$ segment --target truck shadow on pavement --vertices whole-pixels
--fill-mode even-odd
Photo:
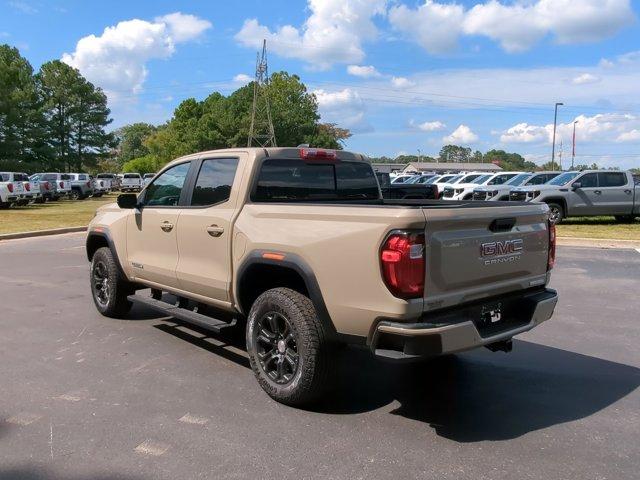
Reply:
[[[492,353],[485,349],[413,363],[398,364],[381,361],[373,357],[367,349],[356,347],[343,348],[338,352],[334,390],[320,402],[307,409],[311,412],[339,415],[358,414],[376,410],[398,403],[389,413],[429,424],[438,435],[459,442],[513,439],[533,431],[587,417],[604,409],[631,393],[640,385],[640,369],[635,367],[569,351],[514,339],[513,351],[509,353]],[[213,335],[194,327],[187,327],[203,335],[196,336],[176,328],[181,323],[171,320],[176,326],[162,323],[154,327],[250,369],[244,348],[242,335]]]
[[[346,414],[370,411],[397,401],[400,405],[389,413],[427,423],[441,436],[459,442],[470,442],[513,439],[533,431],[587,417],[609,406],[634,391],[640,384],[640,369],[626,365],[560,349],[514,339],[514,349],[510,354],[494,353],[483,350],[412,364],[403,365],[383,363],[373,359],[367,351],[356,352],[349,348],[350,362],[344,362],[335,394],[316,410],[327,413]]]
[[[67,473],[63,474],[59,474],[49,469],[37,467],[15,467],[17,468],[0,469],[0,480],[89,480],[133,480],[142,479],[142,477],[135,477],[119,474],[112,471],[102,474],[90,474],[79,476],[71,476]]]

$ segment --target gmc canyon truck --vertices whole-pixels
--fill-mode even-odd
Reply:
[[[510,193],[510,200],[519,202],[526,201],[545,203],[549,206],[551,222],[555,224],[560,223],[564,218],[574,216],[591,216],[610,215],[614,216],[618,222],[633,222],[636,217],[640,216],[640,187],[635,185],[632,173],[607,170],[591,171],[570,171],[559,175],[543,185],[513,188]]]
[[[555,259],[555,228],[548,223],[548,208],[545,204],[493,202],[447,202],[435,200],[384,200],[368,158],[350,152],[303,148],[245,148],[204,152],[180,158],[167,165],[139,195],[121,194],[117,203],[101,207],[89,227],[85,250],[91,263],[90,284],[95,307],[103,316],[122,317],[136,301],[175,318],[217,332],[246,325],[246,344],[251,366],[261,387],[276,401],[297,406],[317,398],[329,383],[332,364],[338,344],[365,345],[375,356],[392,360],[414,359],[458,352],[485,346],[494,351],[510,351],[512,337],[533,328],[552,317],[557,300],[556,291],[546,288]]]

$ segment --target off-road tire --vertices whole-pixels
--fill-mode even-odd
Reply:
[[[560,204],[552,202],[547,204],[550,210],[549,214],[551,223],[557,225],[561,223],[565,217],[564,207]],[[557,212],[557,214],[554,213]]]
[[[258,382],[265,392],[275,400],[286,405],[299,406],[313,402],[323,393],[328,384],[332,368],[331,348],[311,300],[299,292],[286,288],[275,288],[262,293],[252,305],[247,321],[246,340],[250,363]],[[271,312],[275,312],[287,320],[295,339],[298,357],[297,367],[290,381],[284,384],[280,384],[270,378],[261,365],[258,350],[257,332],[261,321]]]
[[[109,247],[101,247],[94,253],[91,264],[90,275],[90,282],[93,300],[98,311],[105,316],[115,318],[119,318],[127,314],[132,307],[132,303],[127,300],[127,296],[135,293],[135,289],[120,273],[114,256]],[[108,283],[108,292],[106,301],[100,298],[96,281],[97,269],[103,270],[106,279]]]

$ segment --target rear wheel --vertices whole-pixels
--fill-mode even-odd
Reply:
[[[557,203],[548,203],[549,211],[549,220],[553,225],[561,223],[564,218],[565,214],[563,206]]]
[[[298,292],[287,288],[276,288],[265,292],[255,301],[250,311],[247,323],[247,348],[251,365],[259,384],[274,400],[287,405],[302,405],[317,399],[327,385],[331,361],[330,354],[330,346],[326,340],[321,323],[310,299]]]
[[[109,317],[120,317],[128,313],[131,308],[132,304],[126,297],[136,292],[131,283],[121,276],[116,262],[112,252],[108,247],[102,247],[95,252],[91,262],[90,280],[93,299],[97,309],[103,315]]]

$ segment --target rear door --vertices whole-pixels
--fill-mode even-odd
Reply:
[[[188,161],[170,167],[159,176],[155,180],[139,198],[142,205],[142,209],[135,209],[129,216],[127,222],[127,254],[129,263],[136,278],[145,280],[168,287],[177,288],[176,268],[178,261],[177,232],[180,214],[186,197],[185,185],[192,162]]]
[[[232,221],[237,212],[239,175],[243,170],[240,165],[245,159],[246,154],[229,156],[228,154],[223,156],[204,157],[196,162],[194,180],[190,186],[185,207],[181,213],[177,237],[179,257],[177,268],[177,277],[180,288],[209,298],[225,302],[229,301],[229,296],[231,277],[231,261]]]
[[[474,301],[497,295],[544,285],[546,281],[549,238],[546,205],[534,204],[503,206],[477,207],[460,205],[444,208],[424,207],[426,222],[425,235],[426,255],[425,310],[431,310],[456,305],[462,302]]]
[[[633,205],[633,183],[629,182],[628,175],[623,172],[610,172],[598,172],[599,182],[599,188],[601,192],[599,201],[597,205],[597,213],[605,215],[622,215],[631,213]]]

